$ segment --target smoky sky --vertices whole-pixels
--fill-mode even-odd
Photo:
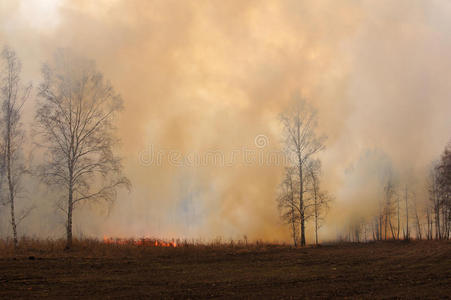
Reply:
[[[0,4],[0,45],[11,46],[22,60],[24,82],[32,81],[35,87],[40,83],[40,67],[59,48],[68,48],[96,62],[97,67],[123,97],[125,109],[117,121],[117,134],[121,141],[116,150],[123,158],[124,170],[133,185],[131,192],[121,191],[115,204],[106,209],[100,205],[83,206],[75,212],[75,232],[90,236],[152,236],[202,238],[241,238],[244,234],[253,239],[289,240],[288,229],[280,220],[275,199],[283,168],[281,164],[259,162],[258,154],[275,153],[282,149],[281,127],[277,116],[289,107],[293,98],[303,97],[318,110],[318,134],[327,134],[326,150],[317,156],[323,161],[323,185],[335,198],[321,234],[331,238],[355,218],[370,216],[382,191],[379,176],[387,165],[392,166],[400,185],[408,182],[418,190],[418,198],[422,199],[427,170],[433,160],[437,159],[450,137],[451,129],[451,56],[451,3],[447,1],[325,1],[79,1],[5,1]],[[35,196],[21,200],[40,204],[22,225],[21,232],[39,235],[60,234],[56,229],[63,220],[51,204],[51,191],[34,182],[29,188]],[[212,159],[214,152],[226,160],[237,154],[232,163],[169,163],[168,153]],[[33,104],[32,100],[27,103],[24,119],[25,128],[32,128]],[[150,162],[150,155],[163,152],[162,163]],[[259,134],[267,138],[263,147],[255,144]],[[241,155],[248,150],[256,161],[249,162]],[[49,220],[50,225],[40,225],[43,219]]]

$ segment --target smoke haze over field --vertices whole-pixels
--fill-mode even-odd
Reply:
[[[93,211],[85,207],[75,212],[75,232],[90,236],[155,236],[201,238],[241,238],[245,235],[252,239],[289,240],[288,228],[280,221],[275,200],[283,169],[281,164],[260,162],[257,155],[277,152],[282,148],[278,115],[286,109],[295,96],[301,95],[318,109],[319,133],[327,135],[326,150],[319,155],[323,162],[323,183],[335,199],[322,232],[323,237],[332,238],[356,218],[370,216],[383,192],[381,176],[391,164],[400,184],[414,182],[419,202],[425,199],[425,177],[431,162],[437,159],[451,136],[451,1],[293,1],[107,1],[7,0],[0,3],[0,46],[10,45],[22,60],[24,80],[39,85],[41,64],[51,58],[56,48],[68,48],[95,61],[99,69],[123,97],[125,108],[117,124],[121,145],[117,148],[133,187],[130,193],[121,191],[115,204],[106,211],[100,206]],[[20,233],[60,236],[65,229],[52,204],[50,191],[34,183],[28,189],[29,201],[47,203],[36,208],[20,227]],[[203,157],[218,152],[229,161],[234,152],[240,155],[230,164],[171,164],[168,157],[170,152]],[[32,128],[33,98],[27,104],[26,129]],[[254,154],[255,162],[246,162],[242,155],[246,150]],[[150,161],[158,151],[164,155],[161,163]],[[260,134],[267,137],[262,148],[255,140]],[[0,233],[5,236],[8,229],[3,224]]]

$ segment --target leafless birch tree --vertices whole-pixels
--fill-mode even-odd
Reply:
[[[21,118],[23,106],[30,94],[31,85],[22,86],[20,78],[21,68],[21,64],[14,51],[5,46],[1,54],[3,68],[1,70],[1,99],[2,103],[1,118],[1,146],[2,162],[5,174],[5,180],[2,180],[2,184],[6,184],[6,188],[2,188],[4,201],[10,205],[10,222],[12,229],[14,247],[16,248],[18,243],[17,230],[17,226],[27,215],[31,209],[31,207],[18,215],[16,211],[16,200],[20,197],[23,190],[22,179],[27,171],[24,164],[22,149],[24,141],[24,132],[22,128]]]
[[[307,162],[311,159],[314,154],[324,149],[324,143],[325,137],[317,137],[315,132],[317,125],[316,111],[307,103],[301,99],[297,99],[290,110],[280,116],[283,127],[285,142],[285,149],[289,157],[292,159],[293,165],[296,169],[299,180],[298,192],[298,196],[300,215],[300,245],[304,247],[306,243],[305,234],[305,223],[306,219],[305,210],[304,195],[306,191],[305,183]]]
[[[120,160],[113,152],[113,147],[117,141],[114,136],[115,127],[114,122],[115,117],[122,108],[122,98],[114,92],[112,87],[95,68],[94,63],[74,55],[66,50],[58,50],[55,55],[52,63],[44,65],[42,69],[42,82],[39,87],[39,100],[36,115],[37,130],[40,135],[40,144],[46,149],[48,154],[45,158],[45,163],[40,166],[40,173],[45,183],[61,189],[64,194],[63,201],[59,203],[59,207],[67,216],[66,230],[67,236],[66,248],[70,248],[72,244],[72,229],[73,211],[80,203],[98,200],[113,201],[117,194],[117,188],[123,186],[128,188],[130,184],[128,179],[122,175],[122,166]]]

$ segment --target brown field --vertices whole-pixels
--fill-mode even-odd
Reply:
[[[63,251],[63,241],[36,241],[28,240],[23,242],[16,254],[8,243],[0,240],[0,298],[27,298],[44,296],[54,298],[117,298],[121,297],[136,298],[231,298],[235,297],[254,298],[322,298],[331,297],[376,298],[398,297],[405,298],[448,298],[451,294],[451,241],[387,242],[361,244],[344,244],[296,249],[287,246],[264,244],[214,244],[206,245],[178,244],[176,248],[126,244],[106,244],[93,240],[75,241],[73,250]]]

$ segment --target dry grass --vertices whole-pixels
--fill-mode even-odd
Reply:
[[[45,257],[71,256],[78,255],[96,257],[132,255],[136,256],[149,255],[161,253],[169,253],[177,255],[182,255],[189,252],[220,251],[232,252],[235,251],[241,252],[250,251],[265,251],[270,248],[292,248],[284,243],[272,243],[259,241],[251,242],[244,240],[232,240],[225,242],[221,238],[207,242],[196,240],[184,240],[178,239],[167,241],[163,241],[159,239],[148,238],[142,239],[114,239],[102,240],[90,238],[76,239],[73,240],[73,247],[69,250],[65,249],[65,239],[44,239],[22,238],[19,242],[18,248],[14,249],[13,241],[9,239],[4,240],[0,239],[0,257],[8,257],[27,256],[31,255]]]

